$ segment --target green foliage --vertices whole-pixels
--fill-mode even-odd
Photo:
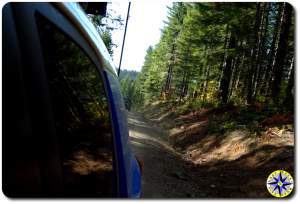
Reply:
[[[112,10],[108,10],[106,14],[106,16],[95,15],[93,14],[88,14],[88,17],[95,27],[102,39],[111,57],[113,57],[113,48],[117,46],[117,45],[113,43],[112,38],[112,31],[118,29],[120,29],[123,25],[122,21],[124,20],[119,16],[114,16],[114,12]]]
[[[113,48],[115,45],[112,41],[112,35],[110,31],[108,30],[104,30],[104,31],[100,33],[102,39],[104,43],[105,44],[108,51],[111,56],[113,56]]]
[[[280,48],[278,44],[282,29],[282,15],[287,15],[287,4],[283,3],[230,3],[226,2],[200,3],[175,3],[169,9],[169,15],[158,44],[148,49],[142,69],[136,80],[136,106],[142,106],[158,100],[175,101],[177,112],[184,113],[202,108],[209,108],[231,103],[240,106],[244,106],[258,102],[271,105],[267,111],[276,112],[284,110],[282,109],[292,110],[293,106],[292,102],[293,95],[290,90],[294,88],[291,71],[293,62],[293,33],[281,41],[288,40],[288,49],[287,58],[283,65],[282,78],[279,91],[276,96],[270,96],[274,80],[273,75],[279,71],[273,69],[274,63],[277,59],[275,53]],[[252,120],[259,120],[259,114],[247,110],[247,115],[241,119],[247,123]],[[291,30],[293,30],[294,21],[291,22]],[[231,125],[224,125],[230,128]]]
[[[128,76],[131,80],[135,80],[137,77],[139,73],[139,72],[132,70],[127,70],[125,69],[120,71],[119,80],[121,81]]]
[[[196,111],[202,108],[207,108],[207,109],[216,107],[216,104],[209,102],[204,102],[200,100],[189,100],[185,99],[187,100],[180,102],[181,103],[175,101],[175,103],[173,103],[173,106],[177,108],[176,109],[175,112],[180,115],[180,114],[184,114],[189,112]]]
[[[135,80],[137,76],[138,72],[125,70],[121,70],[120,75],[121,93],[122,93],[125,105],[125,107],[130,111],[134,103],[138,103],[135,101],[138,99],[136,95],[136,89]]]
[[[230,121],[232,122],[227,122],[223,125],[224,129],[228,130],[232,130],[236,128],[236,122],[234,121]]]

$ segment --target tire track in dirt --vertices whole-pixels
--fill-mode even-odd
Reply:
[[[206,196],[201,194],[200,189],[197,188],[191,177],[185,170],[186,162],[182,160],[179,154],[175,152],[171,146],[164,140],[162,138],[166,137],[166,132],[162,129],[158,127],[155,127],[140,114],[129,112],[128,114],[129,130],[130,140],[134,154],[140,159],[142,160],[144,166],[144,170],[142,178],[142,197],[147,198],[185,198]]]

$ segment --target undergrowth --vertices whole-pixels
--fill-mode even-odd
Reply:
[[[259,135],[270,127],[277,127],[280,129],[285,128],[287,124],[293,124],[293,114],[287,111],[283,111],[274,104],[266,104],[258,102],[254,103],[250,105],[237,105],[230,103],[226,105],[222,105],[205,102],[197,100],[178,101],[172,100],[174,101],[158,101],[153,104],[152,105],[153,108],[159,108],[161,113],[172,112],[178,117],[182,115],[186,115],[191,113],[195,113],[195,115],[205,109],[211,111],[208,115],[208,133],[216,133],[223,134],[228,131],[241,130],[248,130],[253,136]],[[150,105],[145,109],[149,109]],[[184,121],[181,122],[184,124]]]

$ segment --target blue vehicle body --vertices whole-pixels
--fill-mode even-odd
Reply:
[[[118,171],[120,186],[120,197],[131,197],[136,198],[140,197],[141,191],[141,177],[140,168],[137,162],[132,153],[130,148],[128,135],[127,114],[122,97],[119,90],[120,90],[119,83],[115,76],[105,73],[104,74],[107,84],[111,84],[113,86],[108,86],[108,93],[111,100],[112,112],[112,116],[113,124],[115,132],[115,143],[118,161],[119,169],[119,173]]]
[[[99,71],[103,78],[105,88],[108,96],[111,122],[113,131],[114,151],[114,162],[113,162],[116,180],[117,184],[114,189],[116,197],[121,197],[138,198],[141,194],[141,174],[139,165],[131,150],[129,140],[129,135],[127,120],[127,113],[122,96],[120,92],[120,84],[114,66],[107,50],[103,42],[95,28],[81,8],[79,4],[75,3],[7,3],[3,9],[3,39],[4,43],[3,52],[3,78],[10,80],[14,78],[10,72],[17,66],[22,67],[22,62],[28,60],[20,54],[22,49],[26,50],[32,41],[34,45],[31,47],[35,48],[36,44],[35,33],[36,32],[31,21],[32,16],[37,11],[54,23],[62,30],[74,37],[82,47],[91,53],[94,61],[98,66]],[[9,135],[9,127],[13,125],[6,122],[8,117],[5,112],[3,119],[4,132],[3,133],[3,145],[5,145]],[[6,80],[4,80],[4,101],[3,109],[10,110],[9,101],[5,94],[9,92]],[[50,167],[54,179],[48,178],[50,184],[49,191],[55,191],[52,187],[59,184],[55,184],[56,171],[55,166]],[[13,184],[22,185],[17,180],[2,188],[4,192],[8,197],[14,197],[16,196],[8,192],[7,189],[14,188]],[[34,66],[38,67],[40,58],[38,53],[34,56],[30,56],[30,63]],[[14,148],[7,146],[4,147],[4,167],[9,157],[5,149]],[[3,175],[5,181],[11,179],[6,174],[6,168]],[[21,46],[18,42],[26,40]],[[29,197],[34,197],[34,194],[30,194]],[[46,190],[48,184],[42,184],[46,186]],[[26,194],[20,196],[27,197]],[[46,191],[46,195],[50,195]],[[23,60],[18,61],[19,58]]]

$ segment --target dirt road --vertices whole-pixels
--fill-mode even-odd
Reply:
[[[266,198],[271,196],[267,191],[265,184],[267,176],[273,171],[277,169],[284,169],[293,174],[293,146],[288,145],[280,147],[270,145],[264,146],[234,160],[230,161],[220,161],[216,163],[195,165],[191,162],[183,160],[183,157],[174,151],[167,141],[168,136],[167,132],[159,127],[157,121],[148,120],[139,113],[129,113],[129,119],[130,139],[134,153],[144,162],[144,173],[142,178],[143,198],[246,198]],[[249,167],[249,161],[257,161],[261,165]],[[277,153],[271,157],[262,156],[269,152]]]
[[[197,186],[192,177],[186,171],[188,164],[180,158],[180,157],[168,144],[166,140],[166,132],[145,119],[141,114],[130,112],[128,116],[131,142],[133,151],[144,163],[144,172],[142,182],[143,193],[142,197],[147,198],[179,198],[202,197],[206,197]]]

